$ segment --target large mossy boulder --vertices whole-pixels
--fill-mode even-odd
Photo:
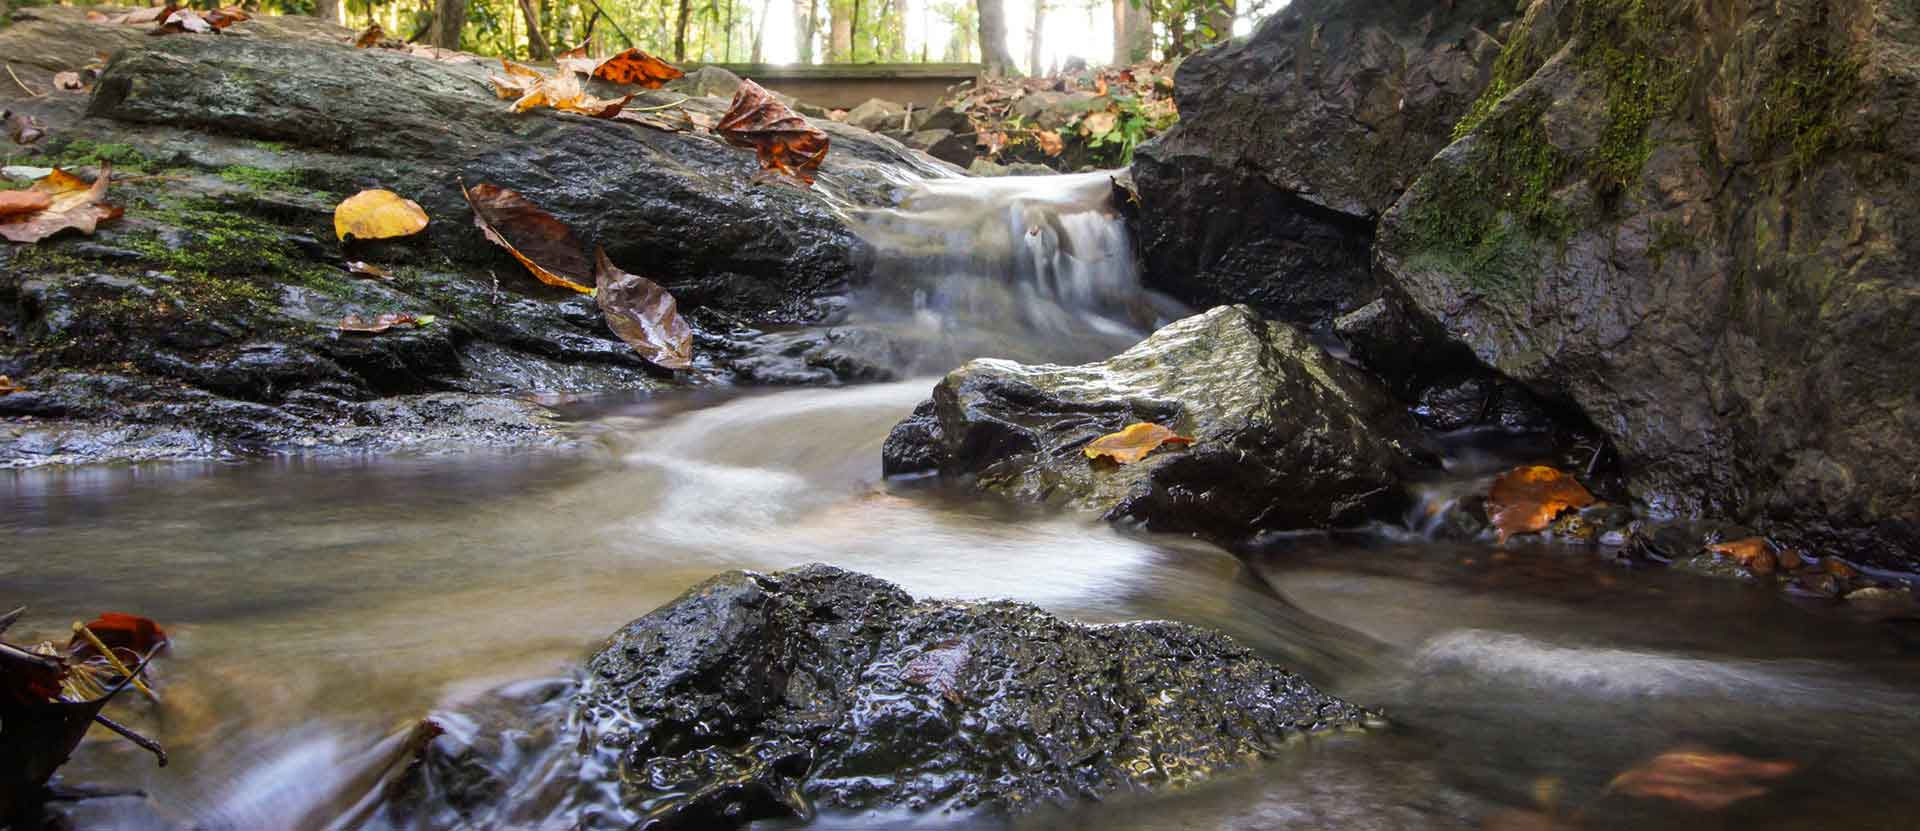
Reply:
[[[932,400],[894,430],[883,451],[888,474],[935,472],[1014,499],[1095,511],[1112,520],[1136,520],[1155,530],[1196,533],[1232,542],[1262,531],[1336,528],[1383,516],[1402,503],[1402,477],[1415,467],[1408,416],[1372,379],[1336,360],[1292,326],[1263,320],[1246,307],[1232,305],[1176,322],[1107,362],[1077,366],[1023,365],[993,358],[971,361],[946,376],[933,390]],[[1138,422],[1158,423],[1193,439],[1192,445],[1167,447],[1130,466],[1090,459],[1081,451],[1090,441]]]
[[[766,819],[811,818],[815,812],[899,808],[1018,813],[1054,803],[1190,783],[1285,752],[1289,743],[1311,732],[1363,728],[1375,716],[1314,689],[1299,677],[1215,632],[1166,621],[1084,626],[1017,602],[917,601],[890,582],[815,564],[770,575],[737,571],[718,575],[615,633],[589,662],[585,683],[567,706],[545,714],[577,726],[546,753],[528,746],[552,726],[509,721],[495,729],[458,729],[436,743],[397,794],[394,810],[408,815],[506,818],[575,817],[574,828],[726,829]],[[512,787],[536,779],[546,787]]]
[[[1392,0],[1295,0],[1248,37],[1186,58],[1175,75],[1180,124],[1138,151],[1131,170],[1139,191],[1138,235],[1149,284],[1196,306],[1246,302],[1265,314],[1302,325],[1320,324],[1373,298],[1376,285],[1369,263],[1374,219],[1390,206],[1430,157],[1447,143],[1452,125],[1467,112],[1486,84],[1499,45],[1490,34],[1515,13],[1512,0]]]
[[[1920,282],[1920,236],[1909,226],[1919,212],[1920,12],[1907,2],[1794,0],[1760,4],[1663,4],[1608,0],[1538,0],[1507,42],[1486,95],[1454,130],[1458,137],[1381,222],[1377,261],[1413,311],[1496,370],[1582,410],[1618,447],[1635,495],[1657,511],[1712,514],[1751,522],[1810,550],[1900,570],[1920,570]]]

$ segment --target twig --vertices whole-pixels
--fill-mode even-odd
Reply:
[[[32,98],[37,98],[45,96],[47,92],[35,92],[14,73],[10,63],[6,63],[6,68],[8,75]]]
[[[633,108],[623,108],[624,110],[634,112],[651,112],[664,110],[679,107],[689,100],[691,96],[684,96],[680,100],[666,104],[649,107]]]
[[[138,746],[154,754],[160,767],[165,767],[168,762],[168,757],[163,747],[156,742],[103,715],[96,714],[92,720],[105,727]]]
[[[636,46],[633,39],[629,36],[613,17],[602,9],[596,0],[587,0],[597,13],[604,17],[608,22],[621,36],[629,48]]]
[[[26,607],[22,606],[12,611],[0,616],[0,634],[4,634],[14,623],[18,621],[25,611]]]
[[[107,660],[116,671],[131,679],[131,683],[151,700],[158,701],[157,695],[121,662],[112,649],[105,645],[85,624],[76,622],[73,628],[75,633],[83,635]]]

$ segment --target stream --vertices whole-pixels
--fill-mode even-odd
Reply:
[[[1393,725],[1379,733],[1307,740],[1279,758],[1173,792],[1044,809],[1016,820],[943,812],[821,816],[812,828],[1223,829],[1588,828],[1913,829],[1920,803],[1920,638],[1797,601],[1769,587],[1666,570],[1627,570],[1583,548],[1441,544],[1399,527],[1361,538],[1285,538],[1242,559],[1192,539],[1143,534],[880,476],[880,446],[889,428],[928,395],[937,367],[913,365],[914,380],[828,389],[694,391],[569,404],[581,450],[380,457],[287,457],[243,462],[0,472],[0,606],[31,605],[12,641],[62,637],[68,623],[111,609],[150,616],[169,628],[175,643],[159,669],[165,707],[123,702],[115,710],[170,748],[169,767],[97,730],[62,773],[66,782],[144,791],[69,805],[78,829],[318,829],[354,826],[381,743],[430,712],[452,712],[492,689],[565,677],[613,630],[718,571],[826,562],[889,579],[920,597],[1016,598],[1084,622],[1166,618],[1222,629],[1341,697],[1383,710]],[[860,321],[921,332],[957,354],[1084,360],[1127,346],[1178,306],[1140,291],[1097,175],[965,191],[938,182],[897,211],[865,218],[878,247],[876,289],[858,305]],[[1796,770],[1755,795],[1709,813],[1608,788],[1616,775],[1660,753],[1685,747],[1794,763]],[[943,237],[914,231],[916,221],[956,230]]]

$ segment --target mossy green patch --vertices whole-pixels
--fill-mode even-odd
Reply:
[[[235,165],[220,169],[217,175],[223,180],[258,192],[304,190],[304,177],[296,171],[271,169],[242,165]]]
[[[1789,148],[1792,175],[1804,174],[1823,155],[1852,143],[1842,121],[1843,113],[1861,96],[1861,61],[1828,41],[1824,4],[1816,8],[1814,18],[1785,21],[1787,39],[1778,56],[1778,71],[1771,79],[1760,101],[1749,108],[1748,130],[1756,154],[1782,147]]]
[[[104,162],[110,162],[117,174],[150,172],[156,166],[153,160],[129,144],[96,142],[85,138],[62,139],[52,138],[42,155],[12,157],[6,163],[43,167],[54,166],[63,167],[96,166]]]

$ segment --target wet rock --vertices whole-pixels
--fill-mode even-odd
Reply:
[[[975,360],[950,373],[932,392],[937,431],[920,414],[906,422],[889,438],[889,457],[902,465],[940,459],[942,475],[969,480],[979,489],[1023,500],[1096,511],[1113,520],[1135,520],[1156,530],[1194,532],[1225,540],[1240,540],[1255,532],[1349,526],[1383,515],[1405,504],[1400,475],[1419,466],[1411,454],[1409,422],[1401,408],[1364,375],[1332,358],[1292,327],[1263,321],[1246,307],[1222,307],[1168,326],[1112,360],[1081,366],[1027,366],[999,360]],[[1155,422],[1195,439],[1189,447],[1159,451],[1136,465],[1120,466],[1088,460],[1080,450],[1087,442],[1136,422]]]
[[[847,112],[844,123],[867,130],[877,132],[888,129],[897,129],[906,127],[906,106],[894,102],[873,98],[862,103]]]
[[[1635,497],[1664,514],[1722,516],[1758,526],[1784,543],[1904,572],[1920,567],[1920,341],[1901,336],[1920,318],[1919,236],[1905,232],[1902,218],[1919,211],[1909,179],[1920,166],[1920,123],[1904,116],[1920,107],[1920,63],[1910,59],[1909,34],[1919,20],[1912,5],[1876,2],[1842,8],[1807,0],[1714,9],[1679,5],[1626,13],[1604,0],[1535,3],[1508,41],[1499,76],[1460,134],[1381,221],[1377,261],[1411,310],[1490,367],[1544,395],[1576,405],[1617,447]],[[1644,70],[1669,80],[1637,87],[1621,80]]]
[[[1043,164],[1024,162],[999,163],[985,158],[975,158],[968,167],[969,175],[988,177],[1015,176],[1055,175],[1059,172]]]
[[[1432,385],[1420,394],[1412,412],[1424,427],[1439,431],[1450,431],[1481,427],[1493,428],[1509,433],[1544,433],[1556,428],[1552,416],[1520,386],[1483,376]]]
[[[1042,129],[1060,129],[1075,117],[1107,104],[1106,96],[1097,96],[1090,92],[1082,91],[1062,92],[1044,91],[1030,92],[1013,103],[1011,113]]]
[[[1182,62],[1175,77],[1181,123],[1137,151],[1133,167],[1142,206],[1137,233],[1150,284],[1194,305],[1245,302],[1272,317],[1303,325],[1321,323],[1370,300],[1377,292],[1369,261],[1373,219],[1386,210],[1439,148],[1482,90],[1500,46],[1487,34],[1515,12],[1509,0],[1460,0],[1446,4],[1344,0],[1300,0],[1272,16],[1251,37],[1199,53]]]
[[[544,815],[577,817],[581,828],[733,828],[763,819],[810,818],[816,809],[906,808],[1018,813],[1051,803],[1186,784],[1281,753],[1291,740],[1314,731],[1361,728],[1372,715],[1327,695],[1220,634],[1172,622],[1078,625],[1017,602],[918,601],[885,581],[816,564],[770,575],[734,571],[714,577],[614,634],[593,658],[571,711],[580,732],[555,751],[577,779],[568,787],[530,795]],[[438,742],[415,776],[445,770],[465,775],[406,789],[409,794],[443,794],[466,815],[515,816],[516,804],[486,804],[511,791],[499,786],[539,769],[544,781],[561,782],[546,761],[520,751],[485,760],[489,739]],[[435,807],[415,804],[402,809],[421,814]]]
[[[918,405],[910,416],[892,429],[882,445],[882,474],[890,477],[937,472],[949,463],[944,436],[942,435],[936,402],[929,400]]]

